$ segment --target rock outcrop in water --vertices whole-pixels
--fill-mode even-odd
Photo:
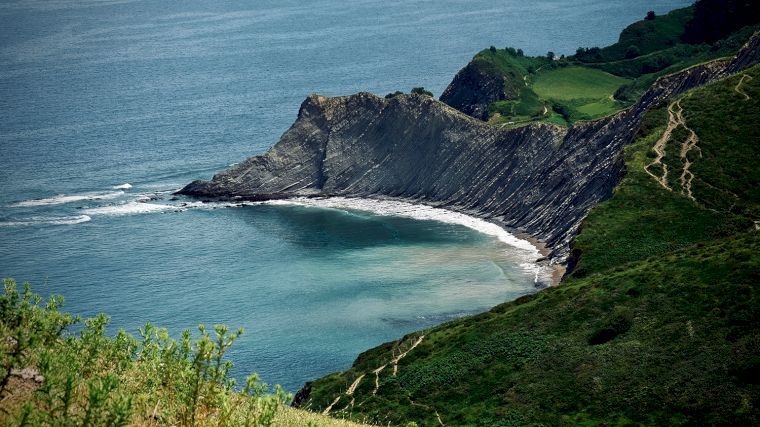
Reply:
[[[368,93],[330,98],[312,95],[303,102],[295,123],[266,154],[252,157],[206,181],[194,181],[179,192],[185,195],[260,200],[300,196],[347,196],[396,199],[442,207],[496,221],[514,231],[525,232],[543,241],[553,249],[552,258],[563,262],[569,254],[570,242],[589,209],[609,196],[624,172],[621,149],[634,138],[644,114],[649,108],[673,96],[756,63],[760,60],[760,40],[756,35],[733,60],[721,60],[699,65],[659,79],[637,104],[622,112],[600,120],[579,123],[567,129],[552,125],[536,123],[517,129],[503,129],[486,124],[427,96],[405,95],[384,99]]]

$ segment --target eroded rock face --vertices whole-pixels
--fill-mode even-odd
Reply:
[[[470,63],[459,71],[440,97],[441,101],[466,114],[484,121],[488,119],[488,107],[493,102],[507,99],[515,98],[518,94],[508,94],[505,89],[506,84],[504,76],[485,71],[474,62]]]
[[[566,130],[550,124],[534,124],[516,129],[503,129],[486,124],[427,96],[401,95],[387,100],[368,93],[330,98],[312,95],[302,103],[296,122],[265,155],[252,157],[206,181],[195,181],[181,190],[182,194],[206,197],[238,197],[244,199],[262,200],[286,197],[332,195],[396,199],[438,206],[497,221],[508,228],[530,234],[552,246],[554,261],[564,261],[569,253],[569,243],[589,209],[609,196],[625,171],[621,148],[633,140],[644,114],[649,108],[682,92],[758,62],[760,50],[755,39],[732,61],[726,60],[700,65],[658,80],[637,104],[619,114],[596,121],[579,123]]]

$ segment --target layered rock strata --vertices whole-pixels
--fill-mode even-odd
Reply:
[[[570,242],[589,209],[609,196],[623,174],[622,147],[632,141],[647,110],[673,96],[747,67],[760,59],[760,40],[756,35],[735,58],[702,64],[659,79],[635,105],[613,116],[590,122],[582,122],[565,129],[554,125],[537,123],[515,129],[503,129],[486,124],[430,97],[419,95],[403,95],[385,99],[366,93],[330,98],[312,95],[303,102],[294,124],[267,153],[250,158],[206,181],[194,181],[179,192],[190,196],[259,200],[304,196],[339,196],[396,199],[441,207],[496,221],[510,230],[529,234],[553,248],[551,258],[562,263],[570,253]]]

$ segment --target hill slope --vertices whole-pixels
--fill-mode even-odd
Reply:
[[[441,96],[441,101],[469,115],[501,126],[514,127],[537,121],[554,123],[566,126],[580,120],[592,120],[615,113],[636,102],[657,78],[680,71],[699,63],[734,54],[760,27],[760,15],[751,13],[758,7],[740,0],[717,1],[699,0],[696,5],[672,11],[666,15],[649,17],[633,23],[622,31],[617,43],[606,47],[578,48],[575,55],[556,58],[523,56],[520,51],[512,48],[500,49],[492,48],[479,52],[468,65],[457,74]],[[701,31],[715,34],[707,40],[693,37]],[[710,18],[719,15],[721,20]],[[737,17],[741,12],[747,16]]]
[[[757,425],[760,421],[760,328],[756,319],[760,318],[760,235],[755,226],[760,198],[755,162],[760,156],[755,119],[760,103],[760,65],[676,98],[648,113],[635,143],[626,148],[626,176],[611,199],[591,211],[575,246],[579,269],[563,285],[496,307],[488,313],[456,321],[411,335],[361,354],[350,370],[309,383],[299,397],[301,406],[356,417],[368,416],[379,423],[415,420],[424,425],[600,425],[638,423],[662,425]],[[662,169],[650,168],[663,137],[667,138],[665,157],[676,180],[662,181]]]

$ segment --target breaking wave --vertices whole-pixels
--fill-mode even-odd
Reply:
[[[24,218],[17,220],[0,221],[0,226],[8,227],[15,226],[44,225],[68,225],[77,224],[90,221],[91,217],[87,215],[77,215],[79,216],[55,217],[34,217]]]
[[[12,204],[11,207],[28,207],[43,206],[56,205],[80,201],[101,200],[105,200],[117,198],[125,194],[124,191],[117,191],[115,192],[106,192],[86,193],[70,195],[57,195],[52,197],[36,199],[26,200]]]
[[[163,204],[146,203],[136,201],[132,201],[123,204],[98,207],[94,208],[86,209],[83,212],[88,215],[109,215],[114,216],[147,213],[163,212],[167,211],[178,210],[178,206]]]

